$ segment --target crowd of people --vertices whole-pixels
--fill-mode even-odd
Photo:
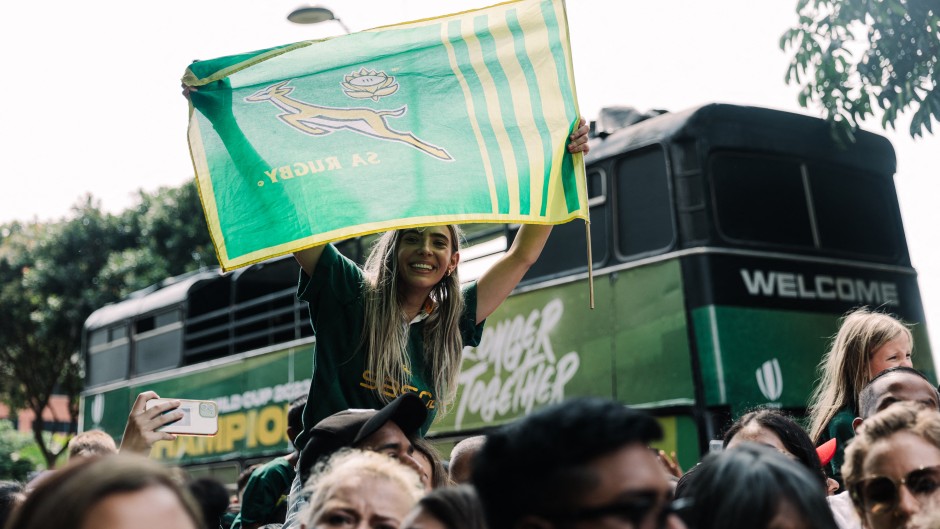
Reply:
[[[760,408],[743,415],[726,429],[721,448],[684,473],[670,456],[649,447],[664,436],[659,423],[648,413],[605,399],[572,399],[456,444],[446,459],[422,436],[430,414],[423,400],[409,391],[380,406],[339,410],[305,428],[306,397],[293,401],[288,412],[287,434],[297,450],[242,473],[234,499],[221,483],[208,479],[188,479],[182,469],[164,466],[146,458],[154,442],[174,437],[158,428],[176,419],[173,401],[147,410],[146,402],[157,397],[152,391],[141,394],[132,408],[120,447],[106,433],[92,430],[74,437],[69,445],[70,463],[62,469],[43,473],[27,485],[0,482],[0,526],[8,528],[199,529],[279,528],[284,529],[544,529],[568,527],[831,529],[940,529],[940,393],[924,374],[911,367],[911,336],[907,327],[887,314],[861,309],[848,314],[821,366],[820,387],[808,412],[809,433],[794,419],[776,409]],[[817,417],[829,417],[821,427]],[[833,461],[845,461],[834,470]]]
[[[308,396],[290,404],[287,431],[295,452],[243,472],[234,501],[222,485],[207,479],[191,480],[181,471],[148,460],[152,444],[175,437],[160,428],[181,418],[178,401],[168,400],[147,409],[154,392],[142,393],[132,407],[120,447],[102,432],[86,432],[73,439],[71,462],[63,469],[47,472],[27,485],[0,483],[0,509],[7,528],[154,529],[172,528],[271,529],[543,529],[577,527],[814,529],[849,528],[884,529],[940,528],[940,394],[927,378],[912,366],[913,339],[908,327],[888,314],[861,308],[847,315],[822,363],[820,380],[808,406],[808,432],[794,419],[774,409],[758,409],[744,415],[727,429],[722,448],[683,473],[673,457],[650,447],[664,436],[658,421],[646,413],[607,399],[571,399],[457,444],[446,459],[423,436],[453,398],[463,347],[478,344],[486,318],[503,302],[539,256],[552,228],[528,224],[520,229],[508,252],[476,282],[463,286],[458,277],[460,233],[455,225],[395,230],[380,237],[362,270],[330,245],[309,247],[294,254],[301,268],[297,297],[308,302],[316,338],[315,367]],[[573,127],[568,151],[587,152],[587,128],[582,121]]]

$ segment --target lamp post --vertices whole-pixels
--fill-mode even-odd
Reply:
[[[346,34],[350,33],[349,29],[340,19],[335,17],[334,13],[328,8],[321,6],[301,6],[291,12],[286,18],[290,21],[299,24],[314,24],[333,20],[339,24]]]

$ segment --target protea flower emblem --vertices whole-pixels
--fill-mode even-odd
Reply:
[[[395,81],[395,77],[390,77],[384,72],[378,72],[375,70],[368,70],[363,67],[357,72],[354,72],[345,76],[345,80],[341,84],[344,90],[345,94],[352,98],[361,99],[371,98],[373,101],[377,101],[382,97],[390,95],[394,93],[398,90],[399,86]]]

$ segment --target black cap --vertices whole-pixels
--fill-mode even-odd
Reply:
[[[308,431],[308,440],[300,455],[298,468],[303,484],[308,479],[313,466],[320,460],[343,448],[354,447],[377,431],[390,421],[398,425],[406,436],[413,437],[426,420],[427,410],[423,401],[415,393],[404,393],[379,410],[365,409],[351,409],[338,412],[322,420]]]

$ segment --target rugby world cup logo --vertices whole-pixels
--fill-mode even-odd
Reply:
[[[774,359],[766,361],[757,369],[755,374],[757,379],[758,386],[761,392],[766,399],[771,402],[778,400],[782,394],[783,386],[782,374],[778,360]]]
[[[103,418],[105,404],[103,394],[98,393],[94,398],[91,405],[91,417],[94,425],[96,426],[100,424]]]

